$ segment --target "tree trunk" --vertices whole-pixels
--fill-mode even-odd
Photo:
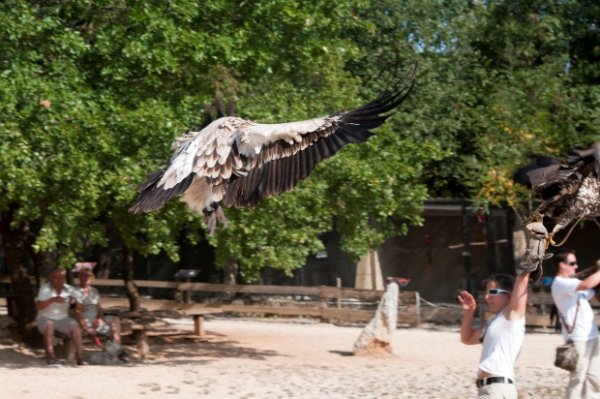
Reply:
[[[235,285],[237,281],[238,264],[235,261],[229,260],[226,265],[224,271],[224,284],[229,285]]]
[[[107,248],[106,250],[100,252],[97,257],[98,263],[98,267],[96,271],[96,277],[102,279],[108,279],[110,275],[111,261],[111,256],[110,249]]]
[[[49,279],[52,272],[57,266],[57,257],[55,252],[42,251],[37,253],[33,253],[34,262],[35,264],[39,279],[45,280]]]
[[[132,249],[126,246],[123,246],[123,277],[125,285],[127,295],[129,299],[130,303],[130,312],[140,312],[140,305],[139,294],[136,286],[134,282],[134,258]]]
[[[106,235],[108,238],[108,245],[105,247],[94,246],[93,257],[97,260],[96,273],[95,272],[96,278],[102,279],[106,279],[110,278],[110,274],[113,263],[113,256],[112,249],[122,246],[114,227],[110,221],[106,221],[105,223],[107,227]]]
[[[13,316],[15,318],[20,336],[25,342],[32,345],[38,343],[41,336],[37,332],[35,325],[35,319],[37,312],[34,301],[35,293],[27,272],[26,252],[26,235],[27,233],[25,225],[21,222],[14,231],[10,226],[13,221],[14,209],[10,209],[1,213],[0,226],[0,231],[2,235],[2,242],[6,265],[11,279],[14,305],[12,309],[17,310]]]
[[[238,263],[232,260],[229,260],[226,265],[224,271],[224,285],[236,285],[237,283]],[[230,291],[226,290],[223,294],[223,298],[228,299],[232,299],[236,295],[235,291]]]

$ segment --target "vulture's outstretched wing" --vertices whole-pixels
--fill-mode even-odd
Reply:
[[[174,142],[174,154],[166,168],[152,174],[140,188],[140,194],[131,209],[132,213],[159,209],[170,198],[183,194],[183,199],[192,209],[210,214],[217,208],[216,204],[222,200],[226,206],[242,207],[256,205],[263,199],[289,191],[300,181],[306,178],[320,161],[333,155],[346,144],[363,142],[374,133],[369,130],[383,124],[390,115],[391,111],[397,107],[407,98],[414,86],[417,66],[398,87],[382,93],[379,98],[354,110],[339,112],[322,117],[303,121],[275,124],[261,124],[235,117],[224,117],[216,120],[197,132],[190,132]]]
[[[535,219],[539,215],[547,217],[554,223],[550,236],[568,226],[572,221],[600,216],[600,141],[587,148],[571,150],[563,159],[539,156],[535,158],[534,162],[518,170],[514,176],[514,180],[533,189],[535,193],[540,195],[543,201],[534,212],[531,219]]]
[[[400,104],[408,96],[413,84],[402,89],[386,93],[376,100],[357,109],[307,121],[270,125],[251,125],[243,131],[236,144],[242,156],[249,156],[247,173],[230,180],[225,191],[224,203],[228,206],[254,206],[262,199],[289,191],[300,181],[306,178],[320,161],[332,156],[346,144],[363,142],[373,134],[369,129],[382,125],[389,116],[388,112]]]

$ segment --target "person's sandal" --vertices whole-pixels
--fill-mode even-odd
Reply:
[[[47,365],[52,366],[59,365],[59,362],[57,358],[55,357],[49,357],[47,360]]]
[[[120,361],[124,363],[128,363],[130,361],[128,352],[123,349],[121,349],[117,356]]]
[[[86,361],[82,359],[77,359],[76,365],[77,364],[79,366],[89,365],[90,364]]]

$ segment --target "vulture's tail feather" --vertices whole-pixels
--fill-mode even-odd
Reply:
[[[136,213],[152,211],[160,208],[170,199],[184,193],[192,182],[194,175],[192,173],[175,186],[170,189],[165,189],[156,186],[164,174],[164,170],[159,170],[149,175],[144,183],[139,187],[139,195],[129,210],[131,213]]]

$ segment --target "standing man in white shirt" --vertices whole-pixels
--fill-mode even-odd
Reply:
[[[594,313],[589,301],[593,298],[595,293],[593,288],[600,284],[600,268],[583,280],[574,277],[578,266],[576,256],[574,251],[563,249],[554,254],[553,261],[556,268],[556,276],[551,287],[552,297],[558,309],[562,327],[562,334],[565,341],[570,340],[574,342],[579,356],[576,369],[571,372],[566,394],[566,399],[600,399],[600,341],[598,327],[595,321]]]
[[[82,358],[83,351],[81,331],[78,323],[73,318],[69,317],[70,300],[75,298],[75,294],[72,287],[65,284],[65,271],[61,269],[55,269],[51,275],[49,284],[41,284],[36,301],[36,305],[38,312],[36,319],[36,323],[39,331],[44,335],[44,341],[48,365],[54,365],[59,364],[54,352],[54,332],[58,331],[72,338],[75,345],[77,361],[78,366],[85,364]]]

